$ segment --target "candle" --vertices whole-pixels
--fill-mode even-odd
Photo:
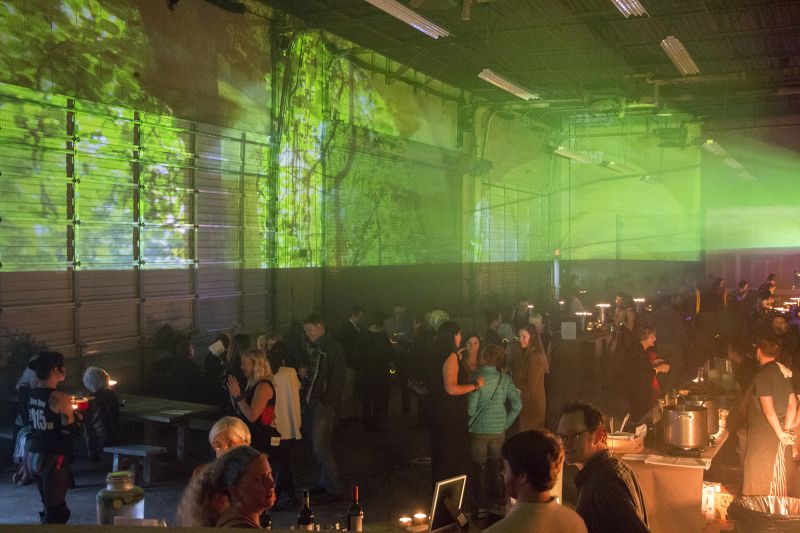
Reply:
[[[399,524],[401,528],[405,528],[409,527],[412,523],[412,518],[406,516],[399,518]]]
[[[119,382],[115,381],[117,380],[109,379],[108,386],[110,387],[115,385]]]
[[[74,408],[81,412],[87,411],[89,407],[89,399],[84,397],[76,398],[74,402]]]
[[[418,512],[413,515],[413,520],[414,524],[425,524],[427,520],[427,515],[424,513]]]

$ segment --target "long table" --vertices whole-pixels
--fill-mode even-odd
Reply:
[[[169,424],[177,428],[176,458],[180,461],[184,461],[186,454],[186,444],[190,417],[207,417],[219,414],[219,406],[159,398],[126,393],[122,393],[118,396],[124,403],[120,410],[120,417],[144,422],[144,438],[146,444],[152,444],[153,436],[153,427],[155,423]]]
[[[703,529],[705,520],[702,511],[702,498],[703,476],[706,467],[700,464],[692,466],[689,461],[677,461],[685,464],[662,464],[671,460],[666,446],[655,445],[646,448],[638,454],[621,455],[621,459],[633,469],[642,489],[650,527],[652,531],[660,533],[679,533],[698,532]],[[723,429],[718,436],[714,446],[703,451],[699,458],[706,461],[709,465],[728,438],[728,431]],[[643,460],[642,457],[650,457],[649,461],[658,461],[657,457],[664,457],[665,461],[653,463]]]

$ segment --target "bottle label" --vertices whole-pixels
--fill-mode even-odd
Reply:
[[[363,516],[349,516],[349,521],[348,530],[350,531],[361,532],[363,527]]]

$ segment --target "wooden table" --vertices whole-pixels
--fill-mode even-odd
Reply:
[[[701,531],[705,522],[702,509],[703,466],[670,465],[666,464],[652,464],[639,459],[633,460],[631,456],[622,455],[621,459],[633,469],[642,489],[650,527],[653,532],[663,533],[684,533]],[[699,457],[712,461],[729,436],[727,430],[723,430],[716,441],[715,446],[703,451]],[[666,445],[656,445],[646,448],[638,455],[670,457]]]
[[[190,417],[218,415],[219,406],[166,399],[125,393],[120,393],[119,397],[124,403],[120,410],[120,417],[144,422],[144,438],[146,444],[152,444],[153,427],[154,423],[168,424],[177,427],[177,437],[176,456],[179,461],[184,461],[186,453],[186,443]]]

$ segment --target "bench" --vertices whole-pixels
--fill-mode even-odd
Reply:
[[[103,452],[113,454],[113,471],[118,471],[120,464],[120,457],[132,457],[137,458],[136,463],[140,465],[142,470],[141,485],[148,485],[151,483],[152,465],[152,457],[159,455],[166,454],[168,451],[166,447],[140,444],[123,445],[104,447]]]

